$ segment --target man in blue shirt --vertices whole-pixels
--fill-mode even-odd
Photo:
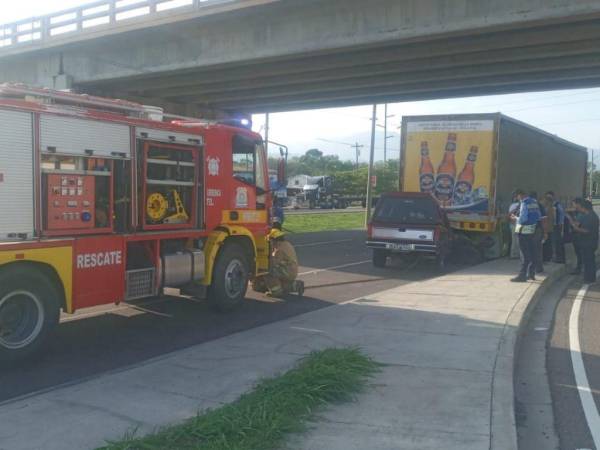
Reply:
[[[565,218],[565,212],[563,206],[556,199],[556,197],[553,191],[548,191],[545,196],[549,205],[552,205],[555,211],[554,218],[555,216],[555,221],[551,238],[553,250],[553,261],[557,263],[564,264],[565,262],[565,250],[563,237]]]
[[[517,277],[511,279],[512,282],[526,282],[528,279],[535,280],[535,259],[534,234],[542,217],[540,212],[539,205],[536,200],[527,195],[523,190],[518,189],[516,193],[520,203],[519,217],[513,215],[512,218],[516,224],[515,231],[518,236],[519,244],[521,251],[521,268]]]
[[[282,205],[283,201],[280,197],[275,197],[273,201],[272,214],[272,223],[275,224],[283,225],[285,218],[284,210]]]
[[[544,207],[538,200],[537,192],[533,191],[529,192],[529,197],[535,200],[538,204],[540,212],[540,218],[533,236],[534,248],[534,259],[535,273],[540,274],[544,272],[543,261],[543,252],[544,228],[545,221],[547,220],[547,216],[546,211]]]

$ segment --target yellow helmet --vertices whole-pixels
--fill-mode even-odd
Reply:
[[[281,238],[285,236],[285,233],[278,229],[274,228],[272,228],[268,235],[268,239],[271,240],[276,240]]]

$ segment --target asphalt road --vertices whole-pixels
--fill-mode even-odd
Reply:
[[[359,231],[313,233],[309,235],[295,235],[290,238],[296,247],[301,265],[300,271],[307,288],[303,298],[292,295],[283,300],[272,299],[250,291],[247,299],[239,310],[228,314],[220,314],[211,310],[206,301],[173,296],[144,301],[131,305],[109,305],[81,312],[72,316],[64,316],[54,338],[40,357],[27,363],[9,367],[0,367],[0,402],[91,377],[110,371],[118,370],[173,351],[255,327],[394,287],[409,282],[438,275],[434,264],[425,262],[410,268],[393,267],[381,269],[372,268],[370,251],[364,246],[365,234]]]
[[[573,324],[578,329],[581,352],[575,352],[581,356],[589,384],[589,390],[581,383],[581,370],[576,380],[571,352],[573,348],[574,332],[568,328],[573,307],[582,285],[581,281],[575,280],[570,286],[559,302],[555,313],[554,324],[547,351],[547,365],[551,389],[556,429],[560,442],[560,449],[600,449],[595,446],[586,418],[578,390],[590,392],[594,402],[588,406],[588,414],[599,420],[600,402],[600,284],[593,284],[582,299],[579,317],[575,316]],[[600,433],[598,428],[596,436]]]

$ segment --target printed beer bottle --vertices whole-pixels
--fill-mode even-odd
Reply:
[[[427,193],[433,193],[435,185],[434,168],[430,158],[430,154],[427,140],[421,143],[421,162],[419,175],[420,177],[420,191]]]
[[[464,205],[470,203],[470,195],[472,191],[475,178],[475,167],[478,151],[478,146],[472,146],[468,155],[463,169],[458,177],[454,190],[453,203],[456,205]]]
[[[443,206],[448,206],[451,202],[453,195],[453,191],[456,175],[456,164],[455,160],[456,144],[457,137],[455,133],[449,133],[448,136],[443,159],[439,166],[435,183],[435,195],[442,205]]]

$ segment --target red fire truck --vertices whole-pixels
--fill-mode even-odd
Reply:
[[[244,127],[163,115],[161,109],[130,102],[7,84],[0,87],[0,360],[9,361],[27,357],[38,350],[58,323],[60,312],[71,313],[83,308],[156,296],[167,286],[197,297],[206,297],[220,310],[232,309],[244,299],[249,280],[269,270],[268,237],[271,205],[266,154],[261,136]]]

